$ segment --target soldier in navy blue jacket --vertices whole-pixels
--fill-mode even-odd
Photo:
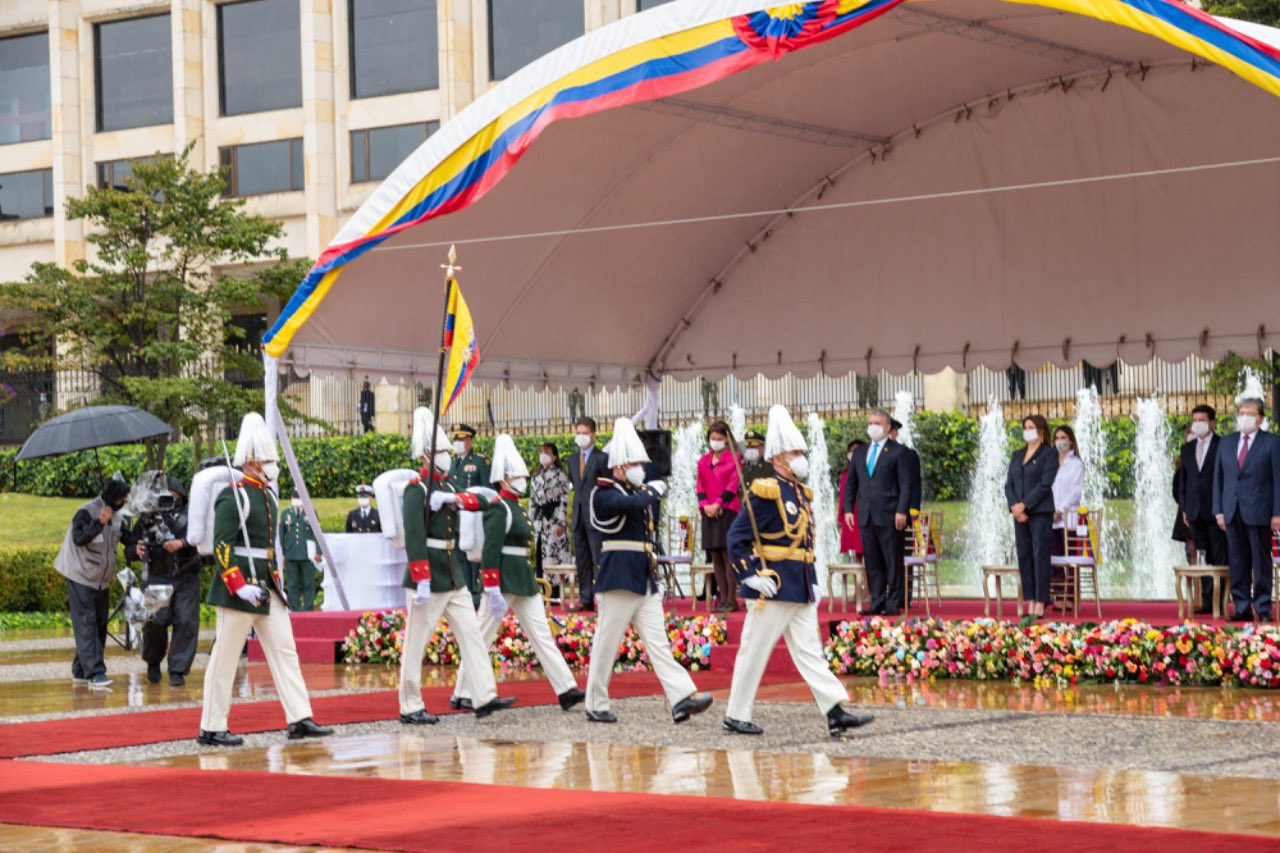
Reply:
[[[613,476],[598,478],[588,504],[591,525],[602,537],[600,560],[595,583],[598,618],[591,652],[587,686],[586,717],[591,722],[614,723],[618,719],[610,710],[608,687],[619,645],[629,624],[635,627],[672,708],[673,722],[680,723],[711,706],[711,697],[698,693],[687,671],[675,661],[670,650],[656,567],[657,515],[665,484],[659,481],[645,483],[645,466],[650,460],[630,419],[618,418],[608,453]]]
[[[735,521],[728,534],[729,560],[741,583],[741,596],[755,602],[749,605],[734,669],[724,729],[736,734],[759,735],[763,730],[751,720],[755,696],[769,658],[780,636],[785,638],[791,657],[827,718],[829,733],[835,737],[874,718],[849,714],[841,705],[850,697],[828,666],[819,635],[817,612],[819,589],[814,562],[814,521],[811,507],[812,491],[799,481],[808,477],[807,444],[785,408],[776,404],[770,411],[764,455],[773,462],[775,477],[757,479],[751,484],[746,505]]]

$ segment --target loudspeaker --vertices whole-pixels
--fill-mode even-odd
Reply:
[[[672,446],[673,441],[672,432],[667,430],[642,430],[636,430],[651,460],[649,474],[651,478],[667,479],[671,476]]]

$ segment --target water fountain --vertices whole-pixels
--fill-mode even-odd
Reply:
[[[1170,428],[1159,398],[1152,397],[1137,399],[1135,417],[1136,427],[1134,453],[1134,520],[1130,542],[1133,576],[1128,592],[1141,598],[1172,598],[1174,593],[1172,565],[1184,562],[1181,545],[1170,537],[1170,533],[1177,509],[1171,490],[1173,470],[1170,459]]]
[[[970,485],[967,516],[963,537],[963,562],[966,586],[980,587],[982,565],[1005,564],[1013,544],[1013,527],[1004,492],[1004,487],[1010,451],[1003,410],[998,400],[992,395],[988,400],[987,410],[979,421],[979,447]]]
[[[673,532],[680,530],[681,518],[685,519],[689,531],[695,530],[700,523],[696,494],[697,461],[707,452],[706,438],[701,418],[695,418],[677,429],[673,436],[672,459],[672,469],[662,515],[664,542],[674,542],[679,541]]]
[[[912,393],[908,390],[903,389],[895,392],[895,406],[892,414],[893,418],[902,424],[897,441],[907,447],[914,448],[913,425],[913,419],[914,401]]]
[[[807,436],[810,471],[807,483],[813,490],[812,510],[815,528],[815,566],[819,585],[825,591],[827,587],[828,567],[835,562],[839,553],[839,534],[837,524],[836,494],[833,482],[825,433],[825,424],[819,414],[810,412],[807,421]]]
[[[729,419],[728,421],[732,435],[736,444],[740,446],[745,439],[746,425],[746,417],[745,410],[740,406],[736,404],[732,404],[729,408]]]
[[[1091,386],[1077,391],[1076,414],[1073,426],[1085,471],[1082,499],[1082,507],[1094,512],[1105,508],[1106,502],[1112,491],[1107,472],[1107,441],[1097,389]],[[1104,513],[1101,528],[1096,531],[1099,550],[1105,563],[1115,564],[1115,553],[1117,520],[1108,513]],[[1114,572],[1099,571],[1099,580],[1104,592],[1114,578]]]
[[[1245,367],[1243,373],[1242,392],[1234,399],[1237,406],[1243,399],[1256,399],[1266,401],[1269,396],[1260,378],[1252,368]],[[1259,428],[1265,430],[1269,428],[1268,419],[1264,418]]]

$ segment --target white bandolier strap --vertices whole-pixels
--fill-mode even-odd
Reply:
[[[507,556],[524,557],[528,557],[528,548],[520,546],[503,546],[502,553]]]
[[[426,545],[429,548],[440,550],[451,550],[455,548],[455,540],[443,540],[431,538],[427,538]]]
[[[264,548],[250,548],[242,546],[237,546],[233,548],[233,552],[236,556],[248,559],[259,559],[264,560],[269,559],[268,549]]]
[[[601,548],[603,552],[625,552],[648,553],[652,552],[652,546],[647,543],[639,541],[615,541],[603,541]]]

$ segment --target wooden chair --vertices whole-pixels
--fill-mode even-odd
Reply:
[[[838,576],[842,580],[841,600],[843,610],[847,612],[849,601],[849,592],[850,578],[853,578],[854,594],[854,609],[859,611],[864,603],[870,604],[870,596],[865,565],[861,563],[852,564],[833,564],[828,567],[827,594],[828,612],[834,612],[835,593],[833,584]]]
[[[558,583],[560,587],[560,598],[558,603],[562,604],[567,601],[578,598],[579,594],[576,565],[572,564],[543,565],[543,574],[548,583]]]
[[[938,575],[938,563],[941,539],[942,511],[917,512],[913,509],[910,527],[906,540],[906,551],[904,559],[904,589],[909,587],[911,600],[924,600],[926,615],[931,615],[930,596],[941,606],[941,599]]]
[[[1189,565],[1174,567],[1175,585],[1178,607],[1178,619],[1183,620],[1191,618],[1200,602],[1201,594],[1200,578],[1209,577],[1213,582],[1213,618],[1218,619],[1222,618],[1224,597],[1229,591],[1229,566]]]
[[[984,600],[984,616],[990,616],[991,601],[989,580],[994,579],[997,619],[1003,618],[1003,599],[1002,583],[1005,578],[1012,577],[1017,587],[1017,594],[1015,598],[1017,615],[1022,616],[1022,606],[1019,568],[1015,565],[985,565],[981,567],[982,573],[982,585]]]
[[[690,563],[689,571],[690,594],[693,610],[697,612],[700,599],[705,605],[706,609],[709,613],[712,608],[712,587],[713,567],[708,564],[696,564]],[[697,582],[700,578],[702,582],[701,594]]]
[[[1091,510],[1082,508],[1077,511],[1077,518],[1067,520],[1062,529],[1065,556],[1054,556],[1051,561],[1053,566],[1062,568],[1064,572],[1063,580],[1056,586],[1060,595],[1053,596],[1065,612],[1069,610],[1072,616],[1078,617],[1081,599],[1087,596],[1092,596],[1098,618],[1102,618],[1097,572],[1103,555],[1099,553],[1097,532],[1103,524],[1104,509]],[[1051,596],[1055,586],[1051,585]]]

